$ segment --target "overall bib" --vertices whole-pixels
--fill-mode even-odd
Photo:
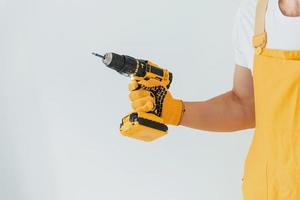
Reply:
[[[244,200],[300,200],[300,51],[291,51],[272,49],[266,48],[267,38],[267,34],[265,31],[265,17],[268,0],[258,0],[256,13],[255,32],[253,39],[253,45],[255,50],[253,74],[256,121],[256,127],[252,142],[245,162],[242,188]]]

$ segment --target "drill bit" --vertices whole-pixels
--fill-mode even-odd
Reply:
[[[106,58],[104,56],[96,53],[92,52],[92,54],[103,59]]]

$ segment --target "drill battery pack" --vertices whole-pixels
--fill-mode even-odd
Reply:
[[[149,142],[154,140],[167,134],[168,128],[163,122],[162,118],[159,117],[151,113],[139,112],[133,112],[123,118],[121,123],[120,126],[120,131],[122,135],[144,141]]]

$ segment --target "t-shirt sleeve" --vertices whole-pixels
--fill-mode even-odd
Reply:
[[[234,51],[234,56],[235,64],[245,67],[249,68],[251,71],[253,66],[253,62],[254,50],[252,46],[252,39],[254,32],[255,11],[256,9],[256,0],[244,0],[240,6],[236,14],[234,24],[232,36],[232,39]]]

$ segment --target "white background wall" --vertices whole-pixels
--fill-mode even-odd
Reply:
[[[127,87],[128,79],[104,67],[100,60],[90,54],[93,50],[102,54],[109,51],[131,55],[140,58],[150,59],[172,71],[175,77],[171,89],[174,95],[187,101],[206,100],[231,89],[234,67],[231,35],[234,17],[240,1],[236,0],[225,1],[133,0],[120,1],[114,0],[0,0],[0,200],[118,200],[122,199],[127,200],[238,200],[242,199],[241,184],[244,160],[253,134],[253,130],[230,133],[205,132],[182,127],[170,127],[169,135],[152,143],[144,143],[123,137],[119,134],[118,129],[121,118],[130,111]]]

